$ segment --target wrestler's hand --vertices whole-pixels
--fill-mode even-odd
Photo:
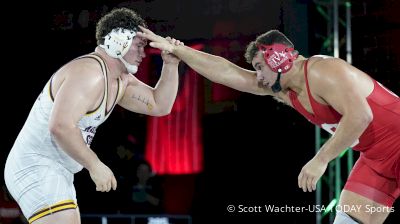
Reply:
[[[165,50],[162,50],[161,53],[161,55],[163,59],[164,63],[169,64],[178,64],[180,61],[180,59],[174,55],[170,53]],[[176,46],[183,45],[183,42],[180,41],[170,37],[166,37],[165,39],[171,44]]]
[[[152,47],[160,49],[161,51],[165,51],[169,53],[173,53],[175,47],[181,45],[181,44],[175,45],[177,44],[172,43],[165,38],[154,33],[150,30],[141,26],[139,26],[142,31],[143,32],[137,32],[137,35],[143,38],[145,38],[149,40],[150,41],[149,45]]]
[[[298,185],[300,189],[301,187],[305,193],[308,189],[308,191],[311,192],[316,189],[316,185],[318,181],[326,170],[328,163],[321,160],[319,157],[316,156],[308,162],[302,169],[298,177]]]
[[[117,186],[117,182],[113,173],[109,167],[108,167],[103,163],[99,160],[98,161],[98,162],[88,169],[91,177],[96,186],[96,191],[107,192],[109,192],[111,189],[116,190]]]

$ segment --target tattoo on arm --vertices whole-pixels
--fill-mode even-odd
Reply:
[[[142,103],[146,105],[149,111],[150,109],[150,112],[153,108],[153,106],[150,102],[149,104],[149,99],[146,99],[146,98],[139,95],[132,95],[132,98],[135,100],[137,100]]]

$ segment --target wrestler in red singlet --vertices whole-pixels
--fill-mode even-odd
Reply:
[[[361,152],[360,157],[356,163],[345,185],[345,189],[357,193],[377,202],[384,205],[391,206],[400,194],[400,101],[399,97],[387,89],[377,81],[372,79],[374,83],[374,88],[371,94],[366,98],[373,114],[373,120],[357,141],[353,145],[353,149]],[[330,106],[321,104],[314,99],[311,94],[307,76],[307,60],[304,66],[304,71],[308,96],[311,104],[312,108],[314,114],[309,113],[300,103],[295,92],[290,90],[290,99],[294,108],[311,122],[320,127],[333,134],[342,116]]]

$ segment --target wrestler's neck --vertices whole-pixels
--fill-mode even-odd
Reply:
[[[296,60],[295,60],[291,69],[286,73],[282,75],[281,81],[281,85],[283,89],[284,93],[285,92],[289,90],[292,90],[298,93],[300,93],[302,90],[305,82],[304,77],[303,67],[306,60],[308,59],[301,55],[300,54]]]
[[[95,52],[101,56],[105,61],[109,70],[109,78],[112,79],[117,79],[123,75],[123,74],[127,74],[127,72],[126,68],[122,62],[119,59],[113,58],[107,55],[107,54],[103,49],[98,46],[95,48]]]

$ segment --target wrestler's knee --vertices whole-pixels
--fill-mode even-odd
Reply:
[[[344,216],[345,213],[348,216],[347,219],[348,220],[352,219],[354,223],[359,223],[368,224],[372,223],[376,224],[383,223],[391,211],[389,207],[380,204],[368,198],[362,196],[356,193],[344,190],[341,195],[340,199],[340,203],[336,209],[339,216]],[[345,224],[352,222],[342,222]]]
[[[80,206],[76,207],[76,212],[77,220],[77,224],[81,224],[80,211],[79,207]]]

